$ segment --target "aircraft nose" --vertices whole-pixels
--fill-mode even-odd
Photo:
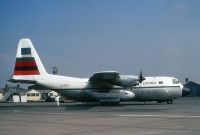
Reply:
[[[189,88],[185,87],[183,87],[182,91],[182,95],[183,97],[189,95],[191,92]]]

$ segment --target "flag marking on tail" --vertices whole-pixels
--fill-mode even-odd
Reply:
[[[38,75],[40,74],[36,63],[34,57],[23,57],[21,58],[16,58],[16,62],[15,66],[14,75]]]

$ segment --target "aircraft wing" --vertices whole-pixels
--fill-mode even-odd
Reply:
[[[114,71],[104,71],[100,72],[94,73],[94,75],[89,78],[89,82],[90,81],[92,85],[98,85],[110,87],[113,87],[113,85],[117,85],[119,81],[120,78],[119,73],[120,72]]]

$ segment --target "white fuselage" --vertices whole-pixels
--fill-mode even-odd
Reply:
[[[134,98],[128,98],[129,100],[144,101],[165,101],[169,99],[174,99],[180,97],[182,94],[182,90],[183,86],[182,85],[176,78],[172,77],[144,77],[147,79],[138,85],[139,86],[132,87],[132,89],[123,88],[118,86],[111,88],[109,92],[105,89],[96,87],[92,87],[90,83],[88,78],[78,78],[55,75],[48,74],[48,75],[44,77],[46,79],[42,79],[41,77],[37,79],[37,84],[41,85],[58,92],[62,95],[76,100],[83,101],[99,101],[99,99],[108,97],[109,98],[116,97],[120,96],[119,97],[123,99],[124,92],[122,91],[130,91],[134,94]]]
[[[113,102],[127,101],[131,100],[135,97],[134,93],[130,92],[130,91],[118,86],[114,87],[108,89],[108,88],[97,87],[93,87],[90,82],[88,78],[82,78],[68,77],[56,75],[47,74],[49,75],[46,75],[42,78],[40,77],[36,79],[38,84],[45,87],[53,90],[59,93],[63,96],[80,101],[86,102],[99,101],[107,100]]]

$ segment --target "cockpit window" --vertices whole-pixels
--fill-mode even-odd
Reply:
[[[180,82],[176,79],[172,79],[173,84],[179,84]]]

